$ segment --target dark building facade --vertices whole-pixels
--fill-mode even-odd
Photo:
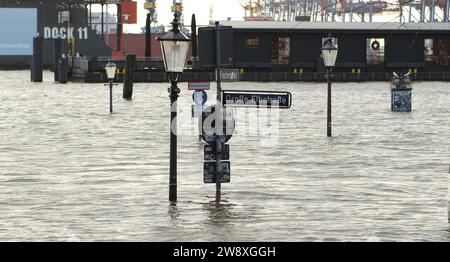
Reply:
[[[53,39],[58,38],[64,38],[67,52],[72,51],[87,56],[111,56],[112,50],[105,43],[97,33],[93,32],[88,24],[88,14],[86,2],[82,0],[3,0],[0,3],[0,11],[7,13],[16,13],[19,17],[25,15],[20,10],[36,10],[37,17],[35,33],[33,36],[26,35],[28,41],[32,41],[32,37],[38,34],[44,37],[44,65],[51,66],[53,62]],[[0,53],[0,68],[7,68],[28,67],[31,59],[31,54],[17,54],[8,49],[9,52]],[[10,38],[15,37],[16,31],[14,22],[7,25],[3,24],[4,30],[11,30]],[[10,46],[14,44],[14,39],[10,39],[4,37],[3,41],[8,42]],[[20,24],[20,18],[17,18],[19,22],[15,24]],[[35,27],[31,23],[29,27]]]
[[[450,23],[341,23],[311,22],[263,22],[221,22],[221,63],[223,67],[240,68],[244,72],[273,72],[320,73],[325,72],[321,55],[321,45],[330,32],[339,50],[335,72],[346,72],[360,74],[374,73],[401,72],[410,71],[418,74],[423,73],[441,73],[446,74],[450,72]],[[214,27],[199,28],[199,55],[200,65],[207,68],[215,66],[214,46],[215,40]]]

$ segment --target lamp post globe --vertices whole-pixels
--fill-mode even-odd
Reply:
[[[170,94],[171,110],[170,135],[170,160],[169,183],[169,202],[177,202],[177,136],[176,132],[177,122],[177,101],[180,90],[177,85],[179,77],[183,72],[187,59],[187,53],[188,53],[190,38],[180,31],[179,14],[175,12],[173,22],[171,23],[173,27],[168,33],[157,39],[160,43],[164,64],[165,71],[167,74],[171,85],[168,90]]]
[[[114,80],[116,73],[117,66],[111,60],[105,65],[105,69],[107,76],[108,80]]]
[[[328,68],[333,67],[336,65],[336,61],[338,50],[338,49],[333,43],[333,39],[330,33],[325,41],[322,46],[322,56],[324,65]]]
[[[324,63],[325,67],[330,68],[335,66],[338,50],[338,49],[333,43],[333,39],[331,36],[331,34],[330,33],[328,37],[325,41],[323,45],[321,50],[322,52],[322,56]]]
[[[171,23],[173,27],[170,31],[161,37],[157,39],[160,43],[161,47],[164,64],[166,73],[182,73],[185,67],[189,47],[190,39],[184,33],[180,31],[179,26],[179,18],[177,13],[175,13],[173,22]]]
[[[112,93],[113,83],[114,78],[115,78],[117,66],[111,60],[105,65],[105,69],[109,83],[110,95],[110,113],[114,112],[113,111]]]

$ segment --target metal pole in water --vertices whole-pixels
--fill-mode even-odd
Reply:
[[[177,124],[177,99],[181,90],[177,86],[178,77],[174,75],[172,76],[169,75],[171,83],[170,91],[171,109],[170,135],[170,163],[169,186],[169,201],[173,202],[177,202],[177,137],[176,132],[177,132],[176,128]]]
[[[215,22],[215,36],[216,43],[215,47],[216,55],[216,71],[217,93],[217,102],[215,111],[216,117],[215,117],[216,147],[216,202],[220,204],[221,194],[221,175],[220,171],[222,154],[221,156],[221,144],[220,137],[223,132],[222,124],[223,126],[222,113],[221,95],[222,89],[221,90],[220,67],[220,41],[219,22]]]
[[[113,108],[112,93],[113,83],[113,79],[110,79],[109,81],[110,97],[110,113],[113,113]]]
[[[330,72],[331,68],[327,68],[327,76],[328,86],[327,105],[327,137],[331,137],[332,135],[332,118],[331,113],[332,115],[331,98],[331,87]]]

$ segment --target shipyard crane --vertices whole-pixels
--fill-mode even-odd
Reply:
[[[450,22],[450,0],[399,0],[399,6],[397,9],[400,11],[406,7],[406,16],[408,16],[408,21],[413,23],[415,17],[414,14],[418,14],[418,18],[415,19],[418,22]]]
[[[145,8],[148,12],[148,16],[150,20],[150,27],[155,27],[158,25],[157,14],[157,7],[156,0],[146,0],[146,1],[144,4],[144,10]]]
[[[381,13],[388,7],[388,3],[385,1],[358,1],[358,2],[351,0],[341,1],[340,4],[343,12],[349,14],[349,22],[353,22],[354,19],[353,15],[355,14],[360,16],[360,21],[363,22],[365,21],[365,15],[368,14],[369,16],[369,22],[372,22],[373,18],[373,15],[377,13]]]
[[[147,11],[145,30],[145,57],[151,57],[152,53],[151,47],[152,43],[151,38],[151,34],[152,24],[154,25],[156,24],[157,26],[156,0],[146,0],[145,4],[144,2],[144,7],[148,12]]]
[[[238,2],[242,7],[245,11],[245,15],[244,19],[250,19],[254,17],[259,17],[261,14],[262,7],[261,2],[261,0],[238,0]]]
[[[387,9],[388,5],[387,1],[381,0],[238,0],[245,11],[247,21],[250,17],[253,20],[261,18],[265,20],[288,21],[329,21],[333,22],[342,21],[366,21],[366,14],[370,18],[367,20],[371,23],[373,15],[382,13]],[[438,0],[442,2],[447,0]]]
[[[183,25],[184,25],[184,19],[183,12],[184,10],[182,0],[173,0],[173,4],[171,8],[172,13],[174,13],[178,14],[180,24]]]

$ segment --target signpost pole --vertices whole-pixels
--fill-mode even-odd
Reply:
[[[221,93],[222,89],[221,87],[220,68],[220,37],[219,26],[219,22],[215,22],[215,35],[216,43],[215,47],[216,59],[216,72],[217,92],[217,98],[218,106],[220,101],[221,103]]]
[[[221,195],[221,157],[222,159],[221,152],[221,141],[220,137],[223,132],[223,128],[221,128],[223,124],[222,115],[222,108],[221,95],[222,89],[221,89],[220,66],[220,41],[219,22],[215,22],[215,38],[216,68],[217,95],[217,104],[215,112],[216,116],[215,118],[216,148],[216,203],[220,203]]]

